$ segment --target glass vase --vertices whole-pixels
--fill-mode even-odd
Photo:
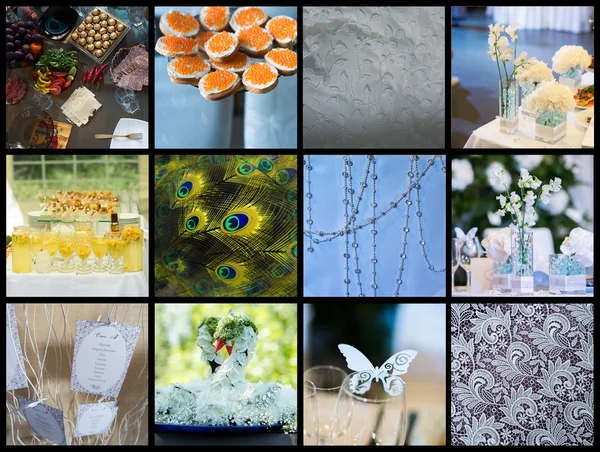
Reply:
[[[512,273],[511,257],[509,256],[505,262],[501,263],[493,262],[493,285],[492,283],[493,290],[501,292],[501,293],[510,292],[511,288],[511,271]]]
[[[551,294],[574,295],[586,295],[586,270],[579,262],[572,259],[568,256],[563,254],[550,254],[549,259],[549,290]]]
[[[527,96],[534,92],[538,85],[535,81],[531,83],[528,83],[521,86],[521,105],[520,109],[521,113],[521,121],[533,127],[537,114],[538,113],[528,108],[527,100]]]
[[[518,295],[525,294],[532,294],[534,290],[534,280],[533,276],[534,272],[533,247],[533,232],[527,228],[515,227],[511,229],[511,261],[512,265],[511,272],[511,292]]]
[[[555,144],[566,136],[567,121],[566,123],[567,113],[559,112],[555,110],[541,110],[537,112],[536,120],[535,135],[536,140],[546,143]]]
[[[563,85],[568,86],[571,90],[575,91],[577,86],[578,87],[581,83],[582,74],[582,70],[579,66],[575,66],[577,67],[572,68],[567,72],[559,75],[559,83]]]
[[[509,81],[503,80],[499,80],[499,112],[500,132],[508,134],[513,134],[517,132],[519,127],[519,119],[518,115],[519,101],[519,86],[517,81],[513,79]]]
[[[138,272],[143,270],[143,256],[142,252],[143,242],[143,232],[138,226],[128,225],[123,229],[122,234],[125,246],[124,249],[123,261],[124,265],[124,271],[129,272]]]
[[[12,271],[15,273],[30,273],[32,270],[32,236],[30,228],[25,226],[15,226],[12,235]]]

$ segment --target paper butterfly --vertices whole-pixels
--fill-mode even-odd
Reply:
[[[403,390],[405,385],[403,381],[399,376],[406,373],[410,363],[413,361],[417,354],[415,350],[405,350],[395,354],[391,357],[380,367],[374,366],[364,354],[352,346],[345,344],[340,344],[337,346],[346,359],[348,367],[358,373],[351,378],[349,386],[352,392],[358,394],[364,394],[370,389],[372,381],[381,381],[386,392],[393,396],[399,395]]]
[[[465,234],[463,230],[459,227],[455,227],[455,231],[457,236],[457,241],[459,244],[463,244],[467,241],[472,242],[474,239],[478,230],[477,226],[471,229]]]

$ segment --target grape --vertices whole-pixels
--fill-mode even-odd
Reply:
[[[6,53],[6,60],[9,61],[14,59],[14,52],[10,51],[9,51],[7,52]]]
[[[12,68],[18,68],[20,63],[19,62],[18,60],[14,59],[10,62],[11,69]]]
[[[27,32],[27,29],[23,27],[22,27],[18,29],[17,34],[18,36],[23,37],[24,37]]]
[[[27,53],[31,52],[30,51],[30,46],[27,44],[23,44],[21,48],[22,52]]]
[[[14,42],[15,38],[15,36],[11,34],[7,35],[6,36],[6,41],[9,42]]]
[[[20,49],[23,44],[24,43],[20,40],[16,39],[14,42],[15,49]]]
[[[25,60],[32,63],[35,62],[35,58],[33,54],[30,53],[25,56]]]
[[[33,30],[35,27],[35,23],[32,21],[27,21],[25,25],[26,28],[30,30]]]
[[[19,27],[18,23],[15,23],[11,25],[11,29],[16,33],[20,27]]]
[[[41,43],[43,41],[43,37],[39,34],[35,34],[33,37],[34,42],[39,43]]]
[[[12,42],[7,42],[6,45],[6,50],[9,51],[14,50],[15,46],[16,45]]]
[[[24,42],[27,44],[30,44],[32,42],[32,38],[31,34],[27,33],[24,38]]]
[[[16,51],[15,50],[14,55],[15,60],[20,60],[24,58],[24,53],[20,51]]]

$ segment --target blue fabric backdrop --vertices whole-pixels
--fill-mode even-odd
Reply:
[[[342,156],[311,156],[312,169],[311,173],[313,230],[332,231],[340,229],[344,225],[343,184],[342,174],[344,165]],[[446,176],[441,170],[440,162],[437,158],[435,164],[422,180],[420,190],[423,230],[426,252],[431,263],[438,269],[445,268],[446,242]],[[345,290],[345,240],[342,236],[330,242],[314,245],[314,253],[307,253],[308,237],[304,236],[304,296],[345,296]],[[399,267],[406,211],[406,205],[404,202],[377,222],[377,296],[393,296]],[[445,273],[435,273],[430,271],[421,251],[416,211],[416,190],[413,190],[405,266],[399,296],[445,296]],[[377,184],[377,212],[383,210],[408,188],[410,156],[376,156]],[[371,227],[358,230],[357,237],[363,291],[366,296],[373,296],[372,281],[372,242]],[[357,194],[367,165],[367,156],[353,156],[353,185]],[[358,219],[361,223],[371,216],[372,181],[369,176]],[[351,296],[358,296],[353,248],[350,248],[350,264]],[[419,167],[421,172],[426,167],[428,159],[434,156],[420,156]],[[304,197],[304,230],[308,227],[307,197]],[[306,166],[304,166],[304,196],[306,193]]]

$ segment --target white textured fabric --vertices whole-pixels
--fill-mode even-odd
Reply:
[[[588,20],[594,17],[594,7],[489,7],[486,12],[487,15],[492,17],[494,23],[499,23],[505,25],[513,25],[518,22],[522,29],[541,30],[568,31],[574,33],[583,33],[591,31],[592,27]]]
[[[443,7],[346,7],[342,8],[310,7],[303,10],[304,33],[303,44],[303,140],[305,148],[338,148],[342,147],[365,148],[440,148],[444,146],[445,101],[444,96],[444,57],[445,15]]]

